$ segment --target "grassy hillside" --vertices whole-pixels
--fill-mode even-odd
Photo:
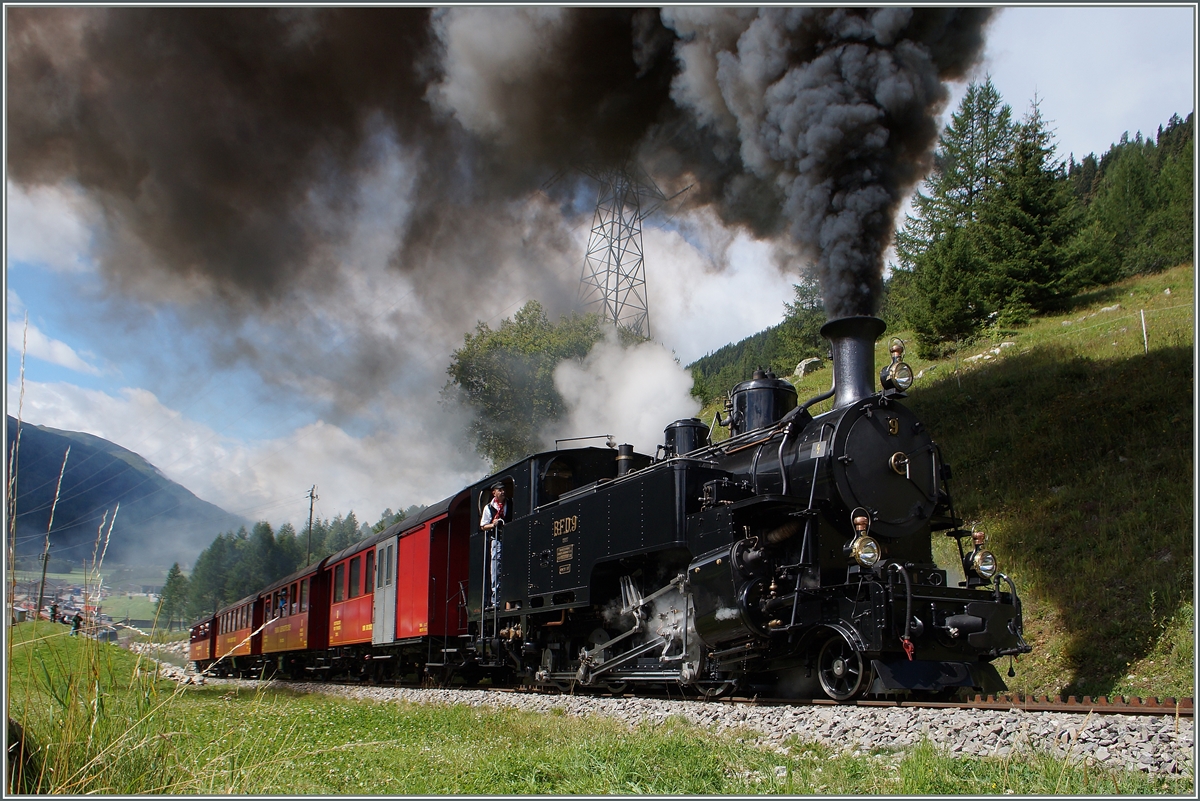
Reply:
[[[955,472],[951,487],[959,514],[988,534],[1003,571],[1014,577],[1025,601],[1026,635],[1035,652],[1019,660],[1010,687],[1020,692],[1192,696],[1193,644],[1193,267],[1189,264],[1153,276],[1141,277],[1079,296],[1066,314],[1036,319],[1020,330],[1002,331],[945,361],[925,362],[910,348],[905,358],[920,375],[907,402],[924,420]],[[801,401],[829,389],[828,368],[798,382]],[[891,335],[909,339],[907,331],[889,331],[876,347],[877,367],[887,360],[886,347]],[[1146,354],[1140,318],[1144,309],[1149,350]],[[701,413],[707,422],[719,406],[715,401]],[[816,414],[829,408],[828,400],[814,407]]]

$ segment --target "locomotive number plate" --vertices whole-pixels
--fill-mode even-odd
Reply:
[[[552,526],[552,530],[553,536],[563,536],[577,531],[577,516],[572,516],[553,521]]]
[[[573,555],[573,544],[557,547],[557,555],[556,562],[567,562],[571,560]]]

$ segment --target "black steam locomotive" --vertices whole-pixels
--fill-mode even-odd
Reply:
[[[377,680],[400,679],[623,691],[633,685],[680,688],[705,697],[741,690],[846,701],[863,694],[920,694],[945,697],[967,690],[989,693],[1005,688],[992,660],[1026,652],[1019,595],[977,533],[962,528],[945,487],[951,472],[923,424],[899,402],[913,380],[898,339],[875,392],[873,345],[886,326],[874,317],[849,317],[827,323],[821,331],[833,346],[833,389],[798,406],[795,387],[764,372],[734,388],[727,403],[729,439],[713,444],[702,420],[673,421],[656,455],[636,454],[631,446],[574,448],[534,454],[383,531],[230,605],[192,627],[190,654],[200,668],[229,675],[344,675]],[[963,576],[951,579],[932,559],[934,531],[956,538]],[[482,529],[482,513],[497,484],[508,492],[501,525]],[[807,409],[832,396],[832,410],[813,418]],[[501,540],[500,558],[494,561],[494,536]]]
[[[708,428],[697,418],[673,422],[656,457],[634,453],[631,447],[574,449],[531,455],[470,489],[482,504],[488,487],[503,481],[514,504],[504,527],[498,604],[490,604],[488,534],[473,526],[470,548],[469,632],[444,669],[490,673],[496,681],[622,689],[634,684],[678,684],[711,696],[746,686],[844,701],[866,694],[911,693],[948,696],[964,689],[992,693],[1005,688],[992,660],[1027,652],[1017,589],[983,546],[983,536],[962,528],[945,486],[951,472],[921,421],[899,402],[913,380],[898,339],[893,341],[891,362],[880,374],[883,391],[874,391],[874,344],[886,327],[877,317],[850,317],[827,322],[821,333],[832,344],[834,388],[800,405],[793,385],[761,372],[732,390],[727,404],[729,439],[709,445]],[[930,552],[934,531],[957,539],[964,579],[952,587]],[[833,409],[814,418],[807,409],[832,395]]]

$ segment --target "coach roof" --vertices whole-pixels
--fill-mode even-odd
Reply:
[[[326,558],[324,565],[328,566],[348,557],[361,552],[392,536],[415,528],[429,521],[447,513],[452,502],[456,496],[452,496],[423,509],[415,515],[394,523],[383,530],[364,539]]]

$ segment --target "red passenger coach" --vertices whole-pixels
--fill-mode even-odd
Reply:
[[[263,664],[268,672],[285,671],[294,678],[302,677],[313,660],[307,659],[305,652],[326,650],[328,638],[328,605],[329,589],[322,561],[306,567],[264,589],[259,595],[259,601],[264,611],[264,622],[261,635]]]
[[[458,646],[468,631],[466,608],[470,537],[479,515],[471,506],[469,492],[462,492],[347,548],[275,582],[257,593],[218,611],[214,617],[193,626],[188,653],[201,669],[208,667],[217,675],[266,676],[282,673],[296,679],[310,672],[366,679],[424,678],[427,668],[443,673],[448,664],[461,665]]]
[[[415,517],[398,522],[366,542],[374,547],[376,564],[373,633],[375,672],[378,677],[406,675],[416,664],[443,662],[442,653],[455,652],[459,637],[467,632],[464,589],[468,578],[468,544],[471,522],[468,494],[462,493],[425,509]]]
[[[195,663],[199,671],[205,670],[214,659],[214,650],[217,627],[214,617],[209,617],[193,625],[190,629],[188,658]]]
[[[216,626],[213,655],[216,661],[216,673],[223,675],[250,675],[257,663],[261,650],[261,637],[258,632],[263,620],[263,608],[257,595],[251,595],[217,611],[215,618]]]
[[[371,643],[372,637],[372,623],[373,583],[375,564],[375,550],[370,544],[374,536],[334,554],[326,559],[323,574],[330,587],[329,624],[328,644],[330,648]]]

